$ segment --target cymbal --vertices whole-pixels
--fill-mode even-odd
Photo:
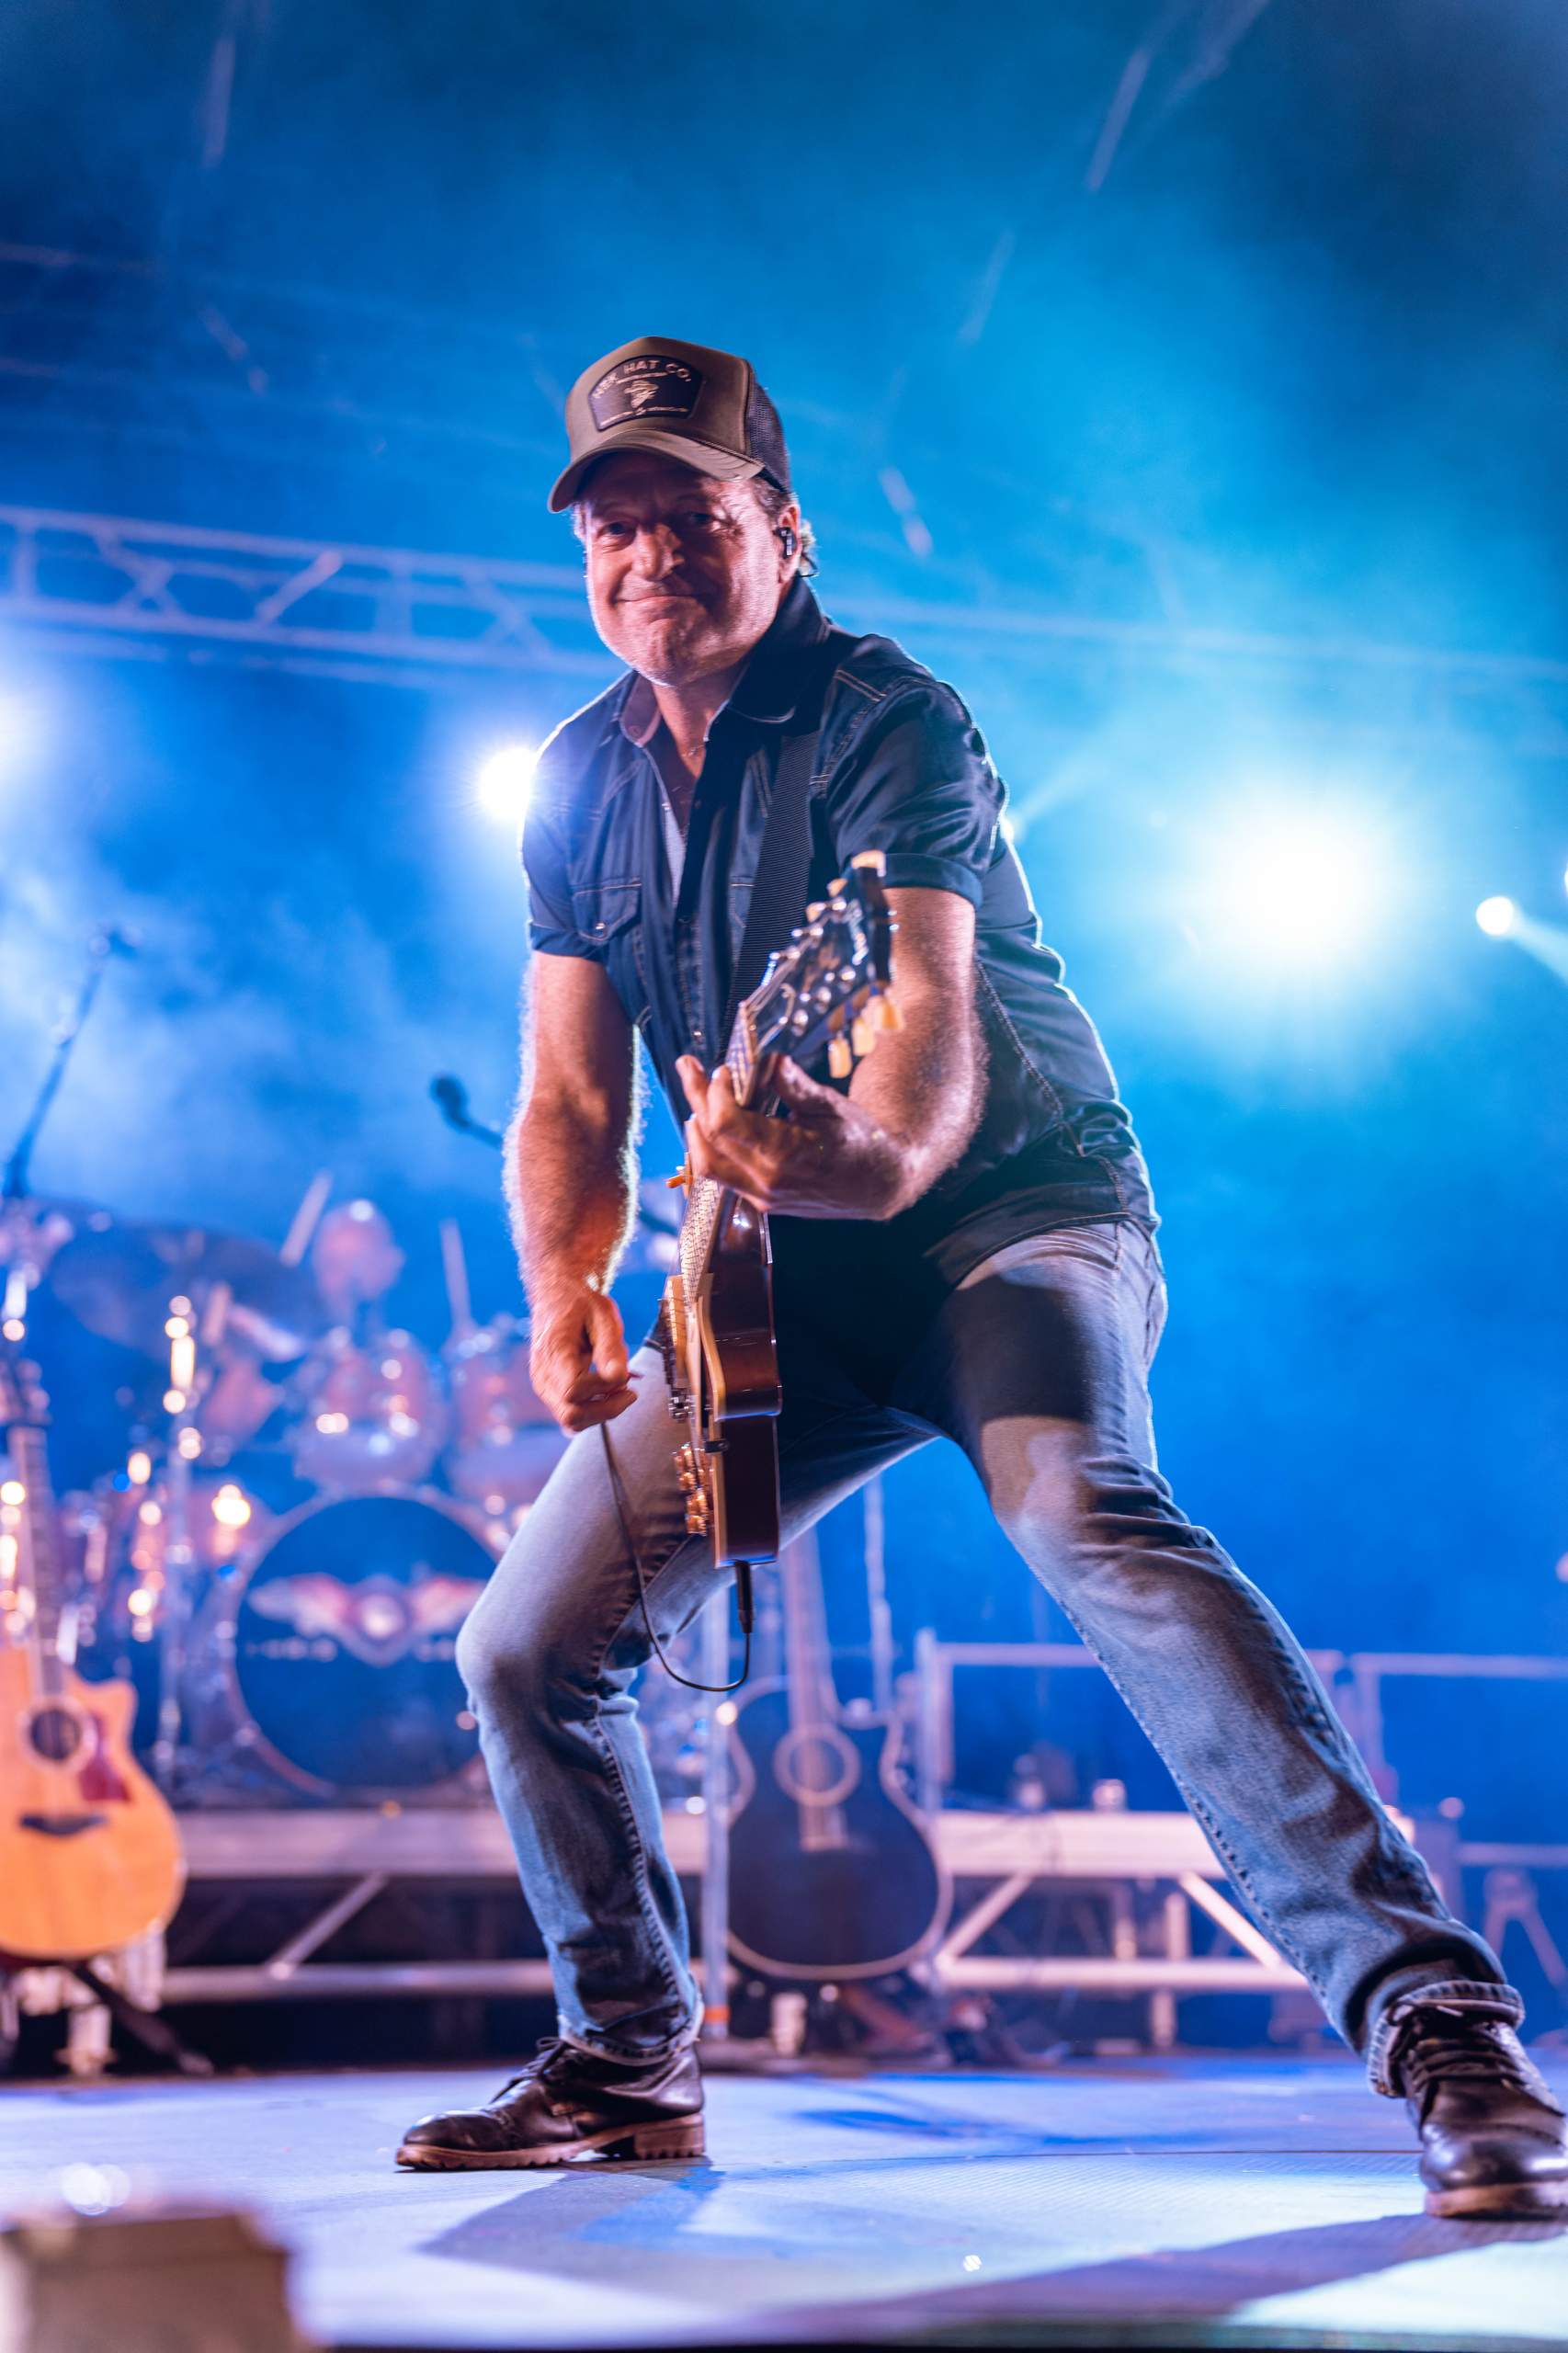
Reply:
[[[29,1284],[42,1279],[55,1256],[74,1235],[85,1230],[90,1224],[109,1222],[109,1213],[93,1203],[64,1197],[26,1196],[0,1202],[0,1267],[8,1269],[17,1264],[27,1268]]]
[[[165,1326],[174,1297],[188,1298],[199,1318],[218,1285],[227,1286],[233,1304],[244,1312],[247,1337],[264,1357],[280,1359],[299,1354],[329,1321],[308,1270],[286,1265],[271,1248],[257,1241],[195,1227],[168,1227],[124,1222],[80,1233],[59,1252],[51,1269],[51,1287],[60,1302],[88,1330],[155,1358],[167,1348]]]

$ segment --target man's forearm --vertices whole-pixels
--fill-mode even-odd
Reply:
[[[636,1222],[636,1159],[631,1143],[565,1104],[528,1102],[512,1121],[506,1138],[506,1192],[513,1234],[526,1290],[535,1306],[586,1285],[605,1290]]]
[[[912,1206],[960,1159],[976,1127],[984,1096],[984,1049],[974,1004],[960,1007],[932,993],[923,992],[903,1003],[903,1028],[878,1035],[876,1050],[858,1065],[851,1089],[851,1102],[884,1130],[897,1153],[896,1189],[890,1199],[878,1205],[878,1215],[892,1216]]]

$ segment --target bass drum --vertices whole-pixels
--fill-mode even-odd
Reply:
[[[241,1563],[215,1595],[210,1643],[226,1684],[230,1735],[300,1790],[353,1802],[434,1792],[474,1764],[478,1734],[454,1657],[458,1631],[488,1581],[497,1555],[462,1512],[438,1493],[413,1492],[312,1501],[281,1520],[266,1547]]]

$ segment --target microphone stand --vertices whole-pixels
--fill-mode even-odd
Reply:
[[[8,1204],[28,1198],[31,1155],[102,983],[107,965],[112,954],[135,955],[135,942],[112,925],[95,932],[89,939],[87,966],[74,1004],[56,1033],[53,1053],[28,1117],[7,1162],[0,1196]]]
[[[445,1122],[457,1132],[466,1134],[497,1148],[505,1142],[503,1131],[473,1118],[469,1108],[467,1087],[452,1074],[441,1074],[431,1080],[429,1093]]]

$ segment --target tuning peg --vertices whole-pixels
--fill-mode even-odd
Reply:
[[[855,855],[850,861],[852,868],[869,870],[880,876],[885,874],[886,861],[885,853],[879,849],[868,849]]]
[[[870,1022],[864,1014],[856,1017],[852,1024],[850,1035],[854,1055],[858,1059],[863,1059],[870,1053],[876,1041],[876,1033]]]
[[[684,1188],[689,1186],[691,1179],[691,1167],[688,1160],[677,1173],[666,1178],[665,1185],[667,1189]]]
[[[819,921],[826,910],[826,902],[819,901],[809,904],[805,910],[805,917],[808,924]]]
[[[854,1055],[849,1040],[840,1033],[830,1040],[828,1049],[828,1065],[831,1075],[835,1078],[843,1078],[849,1075],[853,1068]]]
[[[884,1031],[898,1031],[904,1026],[902,1012],[894,1000],[887,994],[879,994],[872,1000],[872,1016],[876,1028]]]
[[[831,881],[828,885],[830,902],[841,897],[846,888],[846,879],[841,876]]]

